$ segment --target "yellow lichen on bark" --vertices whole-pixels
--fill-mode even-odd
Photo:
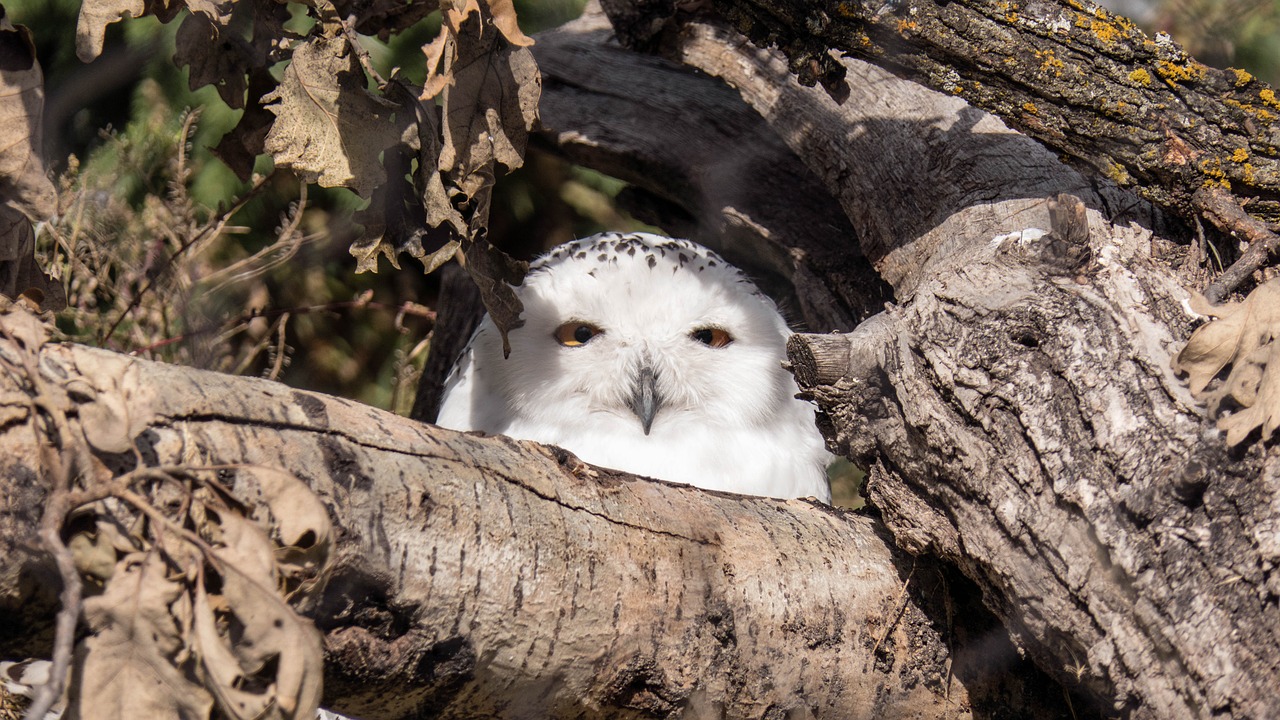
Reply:
[[[1222,163],[1218,157],[1204,159],[1200,164],[1199,167],[1201,173],[1205,176],[1204,187],[1210,187],[1218,186],[1228,190],[1231,188],[1231,183],[1222,167]]]
[[[1234,83],[1236,87],[1240,87],[1252,81],[1254,78],[1248,71],[1236,68],[1227,68],[1236,75]]]
[[[1204,79],[1206,72],[1206,67],[1198,62],[1192,61],[1181,65],[1165,60],[1159,60],[1157,63],[1156,72],[1167,81],[1186,83],[1196,82]]]
[[[1232,98],[1227,98],[1223,100],[1223,104],[1240,110],[1254,116],[1259,120],[1268,123],[1276,119],[1276,115],[1265,109],[1259,108],[1252,104],[1248,103],[1243,103]]]

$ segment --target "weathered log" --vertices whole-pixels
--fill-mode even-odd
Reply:
[[[1042,668],[1091,697],[1105,711],[1140,717],[1273,717],[1280,709],[1271,689],[1279,675],[1275,577],[1280,452],[1260,446],[1233,454],[1169,365],[1193,320],[1180,306],[1187,294],[1178,271],[1182,251],[1157,233],[1172,227],[1143,203],[1104,183],[1081,177],[1038,146],[954,98],[927,92],[857,61],[843,60],[850,97],[839,103],[823,90],[801,87],[779,54],[760,50],[721,26],[687,22],[661,45],[667,53],[730,82],[840,198],[864,248],[904,303],[846,336],[797,338],[791,355],[802,385],[825,410],[828,435],[843,452],[871,467],[870,496],[903,547],[953,562],[986,591],[988,603]],[[1087,238],[1053,228],[1049,199],[1062,191],[1077,195],[1086,205]]]
[[[1231,188],[1240,198],[1254,197],[1248,212],[1273,222],[1280,218],[1280,168],[1277,118],[1280,102],[1268,86],[1242,70],[1218,70],[1194,61],[1166,33],[1149,38],[1132,22],[1093,3],[1048,0],[1026,3],[993,3],[980,0],[941,2],[796,2],[792,0],[718,0],[712,5],[737,29],[761,45],[783,48],[792,69],[808,82],[839,86],[844,67],[830,55],[831,50],[867,61],[983,109],[1103,177],[1140,192],[1160,206],[1188,218],[1200,213],[1192,196],[1207,183]],[[658,22],[651,12],[631,22]]]
[[[280,384],[158,364],[71,345],[47,345],[40,351],[40,373],[81,388],[72,417],[91,414],[98,404],[147,427],[136,439],[137,452],[99,457],[108,468],[171,463],[252,464],[285,469],[306,481],[328,507],[337,532],[336,564],[313,616],[327,637],[327,705],[361,717],[652,717],[669,715],[754,717],[795,716],[966,718],[985,715],[997,707],[1064,716],[1053,686],[1021,668],[1001,628],[976,622],[950,628],[951,597],[945,576],[891,548],[874,520],[807,501],[780,501],[704,491],[592,468],[563,451],[500,437],[479,437],[424,425],[359,404],[295,390]],[[28,652],[48,635],[50,573],[30,531],[46,494],[39,463],[43,436],[20,373],[0,374],[3,510],[0,514],[0,616],[47,619],[24,627],[6,621],[0,636],[0,653]],[[0,357],[18,353],[11,341],[2,340]],[[234,490],[234,472],[221,477]]]

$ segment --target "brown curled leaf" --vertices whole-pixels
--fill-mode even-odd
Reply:
[[[183,645],[179,624],[173,609],[184,597],[183,585],[169,576],[169,568],[157,551],[132,553],[120,561],[101,595],[85,599],[83,612],[90,634],[77,647],[73,673],[82,680],[71,685],[66,720],[90,720],[163,717],[185,720],[206,720],[212,708],[212,697],[174,663]]]
[[[333,38],[315,37],[298,46],[278,88],[263,99],[276,117],[265,139],[264,149],[272,155],[277,166],[290,168],[306,181],[329,187],[348,187],[366,199],[387,180],[378,156],[401,141],[402,130],[392,119],[394,104],[366,90],[365,77],[344,37]]]
[[[262,692],[272,696],[264,699],[267,705],[279,711],[277,717],[292,720],[313,717],[319,702],[322,685],[322,652],[320,635],[310,621],[299,616],[277,593],[277,572],[274,546],[265,532],[254,522],[228,511],[214,511],[210,516],[222,541],[214,552],[222,563],[222,601],[244,630],[234,638],[227,637],[229,652],[236,658],[241,674],[255,677],[254,686],[267,688]],[[256,705],[241,697],[247,710]]]
[[[1236,396],[1243,408],[1219,420],[1218,427],[1227,433],[1227,445],[1234,446],[1240,444],[1254,429],[1261,428],[1261,437],[1267,440],[1280,426],[1280,342],[1274,341],[1254,352],[1256,358],[1251,368],[1261,371],[1251,373],[1245,384],[1245,390]]]
[[[1274,279],[1256,288],[1244,301],[1214,307],[1196,294],[1192,299],[1192,310],[1215,318],[1195,331],[1173,363],[1175,371],[1187,374],[1192,395],[1206,399],[1214,413],[1234,406],[1239,409],[1219,418],[1218,426],[1227,433],[1227,444],[1234,446],[1242,442],[1259,427],[1264,440],[1270,437],[1280,425],[1280,279]],[[1228,372],[1221,384],[1209,391],[1209,384],[1224,372]]]
[[[1198,295],[1193,297],[1193,309],[1202,314],[1216,318],[1197,329],[1174,361],[1174,371],[1187,374],[1192,394],[1200,395],[1212,379],[1238,359],[1245,357],[1280,333],[1280,281],[1274,280],[1258,287],[1244,301],[1218,306],[1211,306]]]

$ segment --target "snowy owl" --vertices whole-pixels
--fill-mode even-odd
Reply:
[[[504,360],[501,336],[488,316],[483,320],[446,383],[438,424],[454,429],[483,431],[560,446],[595,465],[710,489],[783,498],[811,496],[829,503],[830,495],[825,469],[829,460],[810,405],[795,398],[797,386],[782,365],[789,329],[776,308],[744,275],[713,252],[690,241],[640,233],[606,233],[563,244],[532,263],[526,281],[516,291],[524,305],[524,326],[509,332],[511,356]]]

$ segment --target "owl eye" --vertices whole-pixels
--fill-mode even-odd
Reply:
[[[598,327],[581,321],[570,321],[559,326],[554,333],[556,340],[562,345],[568,347],[577,347],[585,344],[604,331]]]
[[[733,342],[732,336],[725,330],[718,328],[703,328],[693,331],[689,336],[694,340],[714,348],[722,348]]]

